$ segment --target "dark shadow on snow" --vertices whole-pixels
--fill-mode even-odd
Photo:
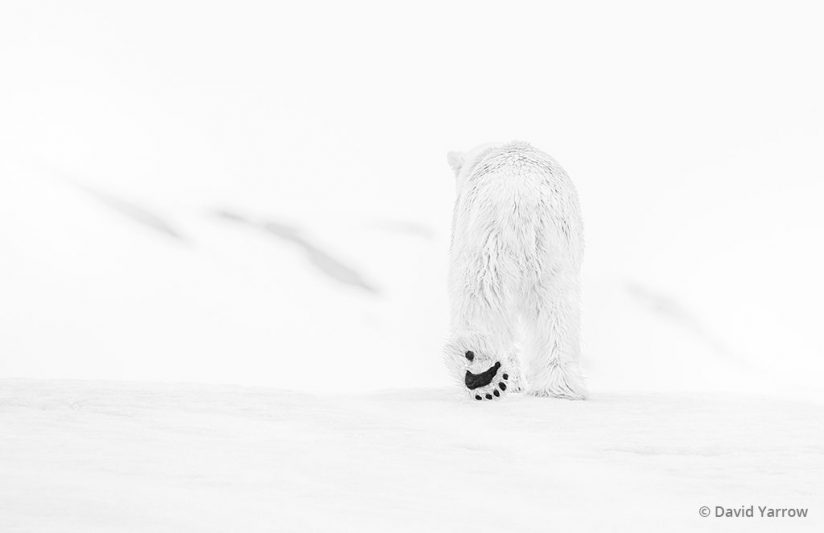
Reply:
[[[702,323],[700,319],[687,310],[684,306],[672,298],[636,283],[631,282],[627,284],[628,293],[642,304],[661,316],[665,317],[678,323],[706,344],[718,355],[742,364],[747,364],[744,360],[737,356],[721,338]]]
[[[79,188],[104,205],[126,217],[154,231],[181,242],[187,242],[190,240],[182,233],[169,221],[157,213],[145,207],[133,202],[99,190],[89,186],[74,182],[75,186]]]
[[[310,263],[324,274],[340,283],[348,285],[373,294],[379,293],[375,286],[368,282],[359,272],[345,264],[310,241],[301,233],[299,229],[279,222],[271,221],[254,220],[234,212],[226,210],[216,210],[215,214],[221,219],[241,224],[264,231],[268,235],[284,240],[293,244],[303,251]]]

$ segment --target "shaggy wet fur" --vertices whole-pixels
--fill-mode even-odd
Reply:
[[[580,341],[579,277],[583,251],[582,223],[576,190],[564,170],[550,157],[527,144],[517,143],[483,146],[464,154],[450,153],[448,159],[455,173],[457,194],[454,210],[450,263],[451,335],[445,350],[447,367],[472,397],[494,399],[506,392],[525,390],[532,395],[582,399],[585,393],[579,369]],[[502,391],[492,383],[489,391],[481,388],[468,389],[465,382],[467,374],[481,375],[499,364],[498,374],[512,374],[510,386]]]

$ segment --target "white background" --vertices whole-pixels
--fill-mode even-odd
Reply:
[[[164,2],[4,2],[0,16],[0,177],[0,374],[7,376],[184,380],[285,385],[279,367],[289,366],[293,388],[371,388],[440,383],[439,347],[446,332],[445,270],[453,186],[444,152],[490,141],[527,140],[560,160],[579,187],[586,222],[585,329],[587,368],[595,387],[737,387],[760,375],[788,390],[819,388],[812,368],[824,355],[820,323],[824,264],[821,252],[824,124],[821,15],[813,3],[693,2],[680,6],[649,3],[444,3],[403,6],[379,3]],[[337,281],[313,265],[299,244],[215,215],[218,210],[296,228],[306,239],[358,275],[374,292]],[[169,236],[144,216],[156,217],[182,239]]]
[[[594,400],[617,393],[648,406],[640,392],[738,393],[821,403],[824,199],[824,87],[822,13],[818,2],[417,2],[406,5],[383,2],[47,2],[4,0],[0,6],[0,377],[222,383],[319,393],[450,388],[439,354],[447,332],[446,267],[454,184],[445,153],[492,141],[526,140],[555,157],[567,170],[580,191],[587,242],[584,277],[584,365]],[[745,421],[727,441],[759,440]],[[442,410],[461,409],[458,396],[443,400]],[[714,420],[695,431],[716,431]]]

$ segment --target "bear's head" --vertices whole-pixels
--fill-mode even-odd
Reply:
[[[454,173],[456,181],[456,187],[460,190],[467,178],[480,161],[499,148],[505,145],[498,143],[488,143],[477,146],[467,152],[451,151],[447,154],[447,160]]]

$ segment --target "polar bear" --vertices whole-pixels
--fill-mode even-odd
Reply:
[[[583,231],[577,192],[563,168],[549,156],[524,142],[480,146],[466,153],[449,152],[448,160],[455,174],[457,196],[454,206],[449,279],[451,311],[451,333],[445,348],[445,361],[450,372],[474,400],[493,400],[511,392],[525,391],[535,396],[584,399],[585,391],[579,367],[580,287],[579,281],[583,250]]]

